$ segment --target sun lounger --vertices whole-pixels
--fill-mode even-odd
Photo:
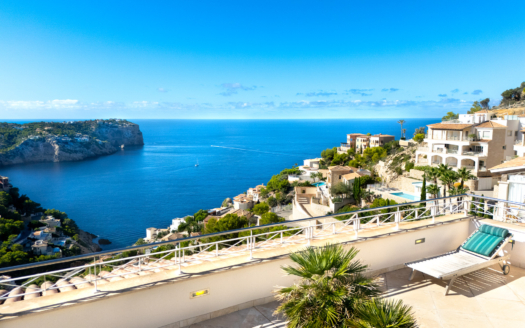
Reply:
[[[447,295],[457,277],[485,268],[498,263],[506,276],[510,271],[510,266],[506,263],[510,258],[510,254],[504,254],[503,249],[512,236],[508,230],[490,225],[482,225],[472,234],[469,237],[457,250],[437,256],[423,259],[404,264],[413,269],[409,279],[413,279],[416,270],[436,278],[449,281],[444,294]]]

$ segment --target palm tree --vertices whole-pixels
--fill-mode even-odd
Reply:
[[[312,172],[310,175],[310,179],[311,177],[314,181],[315,182],[317,181],[315,180],[319,177],[318,176],[316,172]]]
[[[439,166],[437,168],[439,172],[440,175],[442,175],[447,172],[452,171],[452,168],[447,164],[439,164]]]
[[[407,122],[404,120],[399,120],[397,123],[401,125],[401,138],[403,138],[403,124]]]
[[[296,276],[301,279],[291,287],[286,287],[276,290],[277,298],[283,303],[277,308],[276,313],[283,313],[288,321],[287,327],[323,328],[343,326],[345,321],[351,319],[354,315],[356,306],[363,301],[379,295],[378,287],[372,279],[364,276],[367,266],[362,264],[359,260],[354,260],[359,251],[353,247],[346,252],[341,245],[328,245],[324,247],[316,248],[310,247],[290,255],[291,260],[296,263],[297,267],[287,266],[281,268],[288,274]]]
[[[401,300],[387,300],[376,298],[372,300],[360,303],[356,308],[356,319],[349,320],[347,323],[347,327],[358,328],[416,328],[417,326],[415,318],[412,311],[412,306],[404,305]]]
[[[427,187],[427,192],[431,194],[434,197],[432,198],[437,198],[438,195],[440,190],[439,191],[439,187],[435,184],[432,184]]]
[[[447,186],[450,186],[454,181],[452,175],[448,172],[450,171],[444,171],[440,174],[439,179],[441,181],[444,187],[444,192],[443,197],[446,197],[447,190]]]
[[[432,180],[437,186],[437,180],[440,174],[438,168],[434,167],[432,167],[427,170],[426,174],[429,180]]]
[[[373,201],[375,197],[375,193],[372,191],[365,189],[362,196],[367,202],[371,202]]]
[[[458,169],[457,174],[458,176],[461,180],[461,188],[465,187],[464,186],[464,182],[469,180],[476,179],[476,176],[472,175],[470,170],[463,167],[463,168]]]

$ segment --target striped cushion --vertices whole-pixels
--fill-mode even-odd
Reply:
[[[488,234],[493,235],[499,237],[505,238],[509,233],[510,232],[506,229],[493,226],[484,224],[482,224],[478,231]]]
[[[485,256],[490,256],[498,245],[502,242],[504,238],[496,236],[479,231],[470,237],[462,247],[463,249]]]

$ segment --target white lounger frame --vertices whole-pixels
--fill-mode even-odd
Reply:
[[[460,246],[457,250],[437,256],[426,258],[416,261],[406,263],[404,264],[412,269],[409,280],[413,279],[416,270],[426,274],[441,280],[450,280],[445,291],[446,296],[457,277],[488,267],[498,263],[502,269],[510,258],[510,253],[505,255],[503,250],[513,235],[509,235],[503,242],[497,250],[491,257],[487,257],[464,250]]]

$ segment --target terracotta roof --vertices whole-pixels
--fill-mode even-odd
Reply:
[[[330,165],[329,170],[334,171],[351,171],[352,169],[353,168],[346,166],[342,166],[339,165],[335,166],[331,166]]]
[[[361,135],[356,138],[361,138],[368,139],[371,137],[366,135],[365,135]]]
[[[433,129],[444,130],[462,130],[469,127],[473,126],[473,124],[454,124],[440,123],[437,123],[428,125],[427,126]]]
[[[345,178],[347,180],[353,180],[353,179],[361,177],[361,175],[359,173],[353,172],[352,173],[346,174],[341,177]]]
[[[508,170],[516,169],[520,167],[525,167],[525,157],[520,157],[513,159],[504,163],[500,164],[489,169],[489,170],[493,171],[491,170],[510,169]]]
[[[484,109],[485,110],[481,110],[479,111],[474,113],[474,114],[483,113],[490,113],[488,110]]]
[[[506,126],[495,122],[489,121],[476,126],[476,128],[495,128],[506,127]]]
[[[395,137],[392,135],[378,134],[374,135],[371,137]]]

